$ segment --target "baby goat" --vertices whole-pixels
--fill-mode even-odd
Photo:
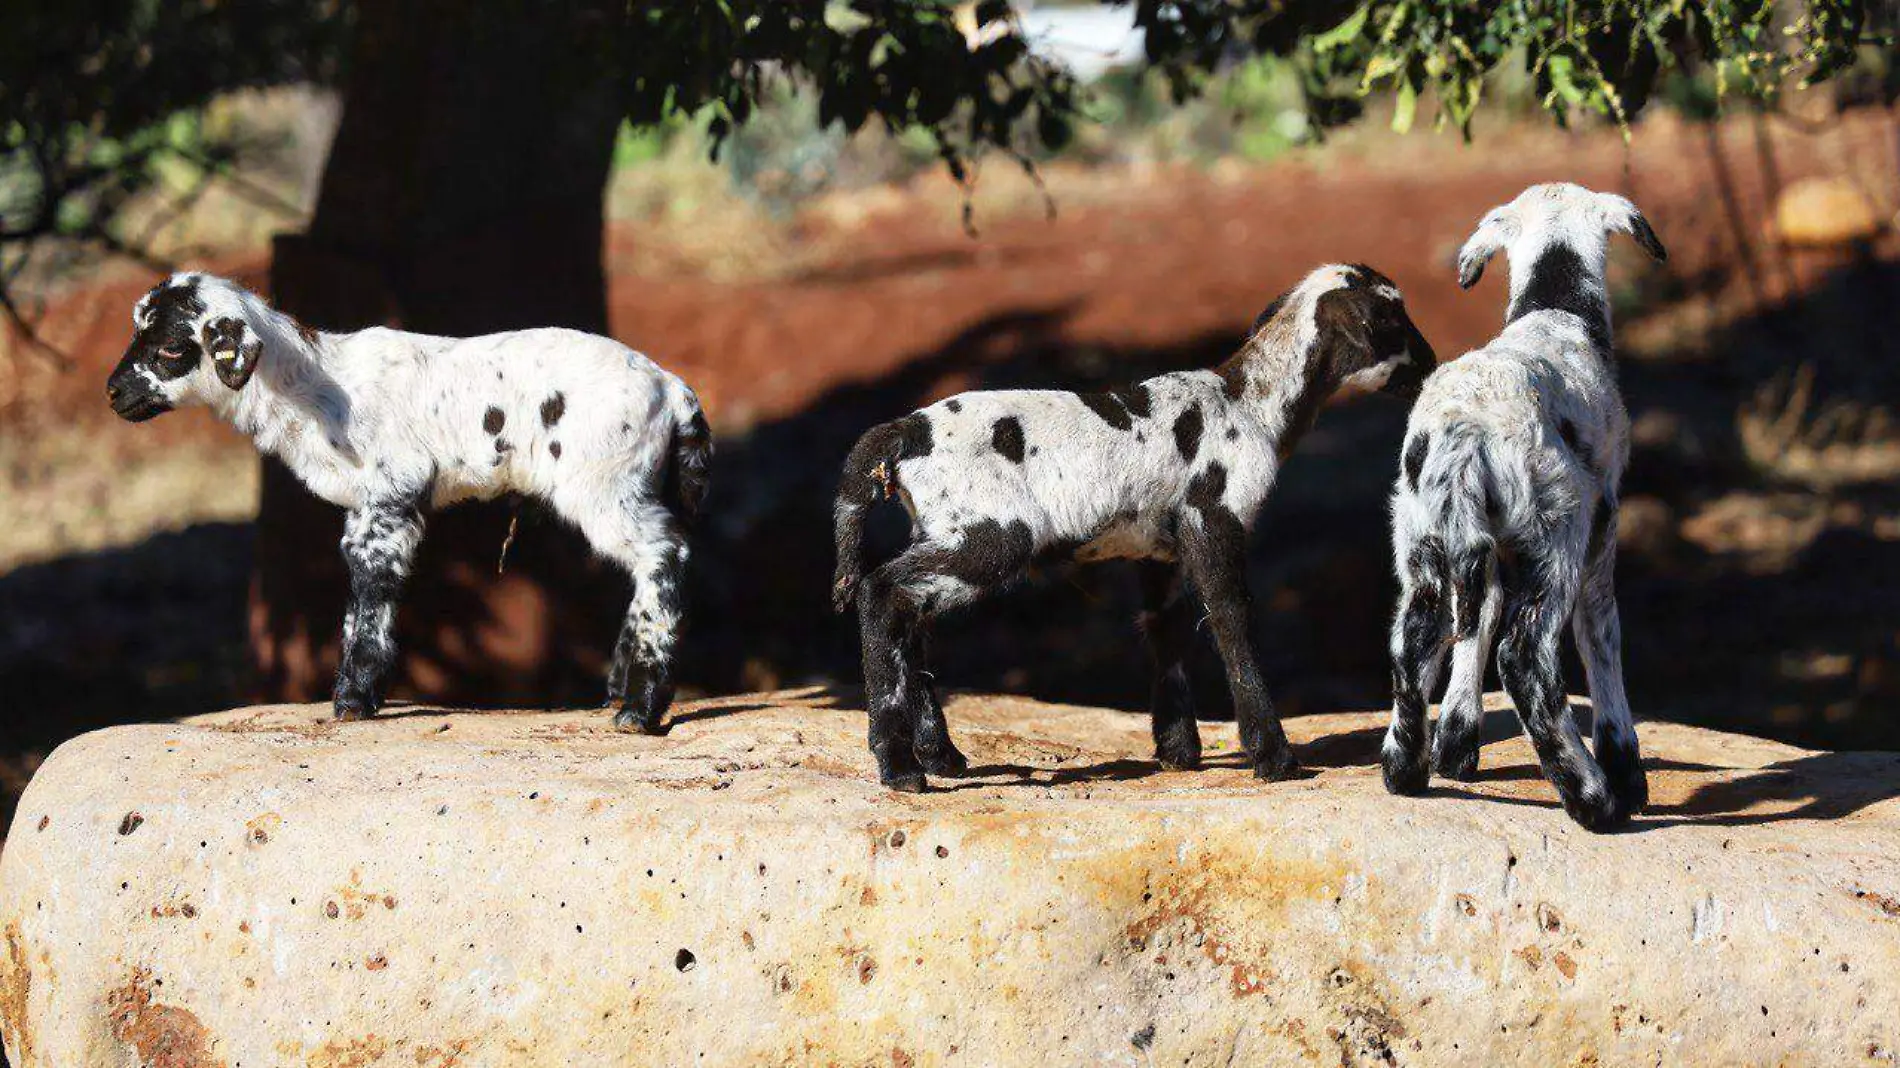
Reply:
[[[939,613],[973,601],[1017,577],[1033,561],[1123,558],[1141,561],[1144,628],[1156,668],[1151,723],[1160,762],[1176,769],[1197,766],[1201,750],[1184,666],[1195,623],[1180,578],[1190,578],[1207,611],[1227,672],[1241,738],[1258,777],[1282,779],[1297,768],[1258,668],[1244,575],[1247,535],[1282,463],[1326,399],[1342,387],[1411,396],[1435,363],[1434,354],[1407,315],[1398,288],[1370,267],[1320,267],[1268,308],[1241,351],[1218,368],[1162,375],[1114,393],[1015,390],[965,393],[867,431],[845,461],[835,511],[837,562],[834,607],[858,606],[872,750],[884,784],[910,792],[925,788],[925,772],[955,776],[969,765],[953,744],[923,662],[928,622]],[[901,555],[863,576],[860,543],[865,513],[879,498],[898,494],[912,517],[912,543]]]
[[[1572,819],[1595,831],[1618,824],[1646,804],[1646,784],[1621,672],[1620,627],[1614,593],[1618,488],[1628,455],[1628,420],[1616,383],[1605,266],[1608,231],[1626,232],[1657,261],[1666,253],[1647,221],[1627,199],[1567,184],[1535,185],[1485,217],[1459,254],[1460,285],[1469,289],[1497,250],[1508,250],[1511,272],[1506,329],[1488,345],[1440,368],[1426,383],[1410,418],[1393,504],[1395,556],[1403,593],[1391,637],[1395,709],[1382,754],[1385,783],[1394,794],[1418,794],[1427,786],[1425,707],[1451,643],[1452,672],[1437,724],[1433,763],[1440,774],[1469,782],[1477,770],[1484,664],[1494,629],[1503,616],[1497,669],[1544,768]],[[1562,628],[1571,623],[1594,706],[1594,760],[1568,714],[1559,658]]]
[[[564,329],[537,329],[458,340],[378,328],[339,334],[310,330],[233,282],[204,274],[177,274],[144,295],[133,312],[135,336],[106,387],[114,412],[135,423],[187,404],[206,406],[284,462],[313,494],[349,510],[341,546],[352,583],[334,695],[335,715],[345,720],[373,715],[381,705],[385,676],[394,659],[393,610],[423,532],[426,511],[515,492],[540,498],[581,529],[596,550],[628,570],[635,587],[608,673],[609,700],[620,705],[616,725],[657,732],[671,698],[669,677],[687,553],[683,522],[697,511],[706,490],[712,443],[694,392],[645,357],[612,340]]]

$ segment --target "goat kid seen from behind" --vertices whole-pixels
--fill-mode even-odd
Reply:
[[[955,776],[968,762],[952,743],[924,661],[930,620],[1006,586],[1033,562],[1137,560],[1145,602],[1144,630],[1155,666],[1151,721],[1159,760],[1172,768],[1196,767],[1202,753],[1185,669],[1196,613],[1184,585],[1197,590],[1226,669],[1241,738],[1257,776],[1277,780],[1298,769],[1261,675],[1244,575],[1248,534],[1283,462],[1325,401],[1337,392],[1380,390],[1409,399],[1434,365],[1434,354],[1407,316],[1399,289],[1370,267],[1333,265],[1314,271],[1264,312],[1241,351],[1218,368],[1162,375],[1113,393],[1015,390],[963,393],[866,432],[845,461],[835,511],[837,548],[836,609],[858,608],[872,751],[883,783],[903,791],[923,790],[926,773]],[[900,556],[864,574],[860,545],[865,514],[877,501],[899,497],[911,516],[911,544]]]
[[[1469,782],[1477,771],[1485,662],[1498,626],[1497,670],[1543,767],[1572,819],[1593,830],[1611,829],[1645,806],[1646,782],[1622,675],[1620,623],[1614,593],[1618,493],[1629,450],[1628,418],[1617,387],[1605,269],[1609,233],[1626,232],[1657,261],[1666,254],[1647,221],[1628,199],[1567,184],[1536,185],[1487,215],[1459,253],[1460,286],[1471,288],[1494,253],[1505,251],[1510,261],[1510,296],[1504,331],[1486,346],[1446,364],[1427,380],[1410,418],[1393,499],[1394,552],[1402,593],[1391,636],[1394,708],[1382,755],[1385,784],[1393,794],[1421,794],[1428,782],[1426,707],[1449,650],[1451,670],[1429,761],[1441,775]],[[1559,649],[1566,624],[1574,633],[1594,707],[1594,756],[1583,744],[1567,707]]]
[[[393,615],[430,511],[464,501],[518,494],[539,498],[582,531],[596,551],[625,568],[635,584],[608,675],[609,700],[620,706],[615,724],[657,733],[671,699],[670,670],[681,608],[687,520],[697,512],[706,489],[711,437],[695,396],[679,379],[614,340],[563,329],[536,329],[459,340],[380,328],[330,334],[305,327],[233,282],[204,274],[178,274],[141,298],[133,312],[134,338],[106,387],[113,410],[135,423],[179,407],[206,406],[282,461],[314,495],[348,510],[342,547],[351,582],[334,695],[338,718],[362,718],[378,711],[394,656]]]

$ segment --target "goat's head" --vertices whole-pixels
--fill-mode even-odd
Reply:
[[[190,273],[173,275],[142,297],[133,311],[134,335],[128,349],[107,381],[108,398],[116,414],[129,421],[141,422],[178,407],[212,402],[220,391],[238,391],[249,381],[262,355],[263,343],[249,313],[253,298],[236,284],[214,276]]]
[[[1436,354],[1409,317],[1400,290],[1388,277],[1365,265],[1352,265],[1321,269],[1334,272],[1335,282],[1315,298],[1312,311],[1317,332],[1315,357],[1323,362],[1319,368],[1336,388],[1347,393],[1382,392],[1410,400],[1417,396],[1427,375],[1436,367]]]
[[[1571,183],[1550,183],[1531,186],[1509,203],[1490,210],[1462,248],[1458,256],[1459,284],[1468,289],[1478,281],[1488,260],[1500,250],[1507,250],[1513,259],[1528,263],[1549,246],[1566,246],[1588,263],[1601,265],[1609,232],[1628,233],[1650,256],[1659,261],[1666,259],[1666,251],[1646,219],[1628,199],[1614,194],[1596,192]]]

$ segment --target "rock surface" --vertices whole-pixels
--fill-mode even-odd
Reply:
[[[1232,727],[1203,724],[1211,767],[1184,774],[1157,770],[1141,716],[999,698],[959,698],[949,719],[980,774],[921,797],[889,795],[871,780],[861,715],[814,691],[690,703],[665,739],[613,733],[603,712],[454,714],[410,709],[369,723],[330,724],[319,707],[254,708],[173,724],[113,728],[73,740],[50,757],[24,796],[0,864],[0,1030],[15,1068],[695,1064],[1890,1064],[1900,1031],[1900,755],[1819,753],[1663,724],[1643,726],[1654,806],[1630,832],[1598,838],[1566,821],[1519,738],[1487,746],[1480,783],[1439,785],[1423,800],[1386,797],[1373,764],[1384,717],[1335,714],[1288,723],[1314,778],[1260,785],[1235,766]]]

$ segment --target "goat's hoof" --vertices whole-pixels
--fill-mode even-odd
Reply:
[[[927,788],[926,777],[922,771],[897,773],[881,777],[882,784],[894,791],[916,794],[924,793]]]
[[[1455,756],[1438,755],[1434,758],[1433,769],[1436,774],[1445,779],[1467,783],[1477,781],[1479,760],[1477,752]]]
[[[1174,747],[1157,747],[1156,760],[1165,771],[1188,771],[1197,770],[1201,764],[1201,754],[1198,748]]]
[[[1299,777],[1301,769],[1295,756],[1289,746],[1279,752],[1263,756],[1254,765],[1254,777],[1264,781],[1284,781]]]
[[[925,770],[930,774],[946,777],[959,777],[968,773],[970,765],[966,756],[954,747],[946,750],[935,752],[916,751],[915,755]]]
[[[1563,804],[1566,812],[1574,822],[1595,833],[1604,833],[1616,830],[1629,822],[1630,812],[1611,794],[1593,803],[1583,798],[1563,798]]]
[[[376,710],[368,705],[352,701],[337,701],[333,707],[333,718],[338,721],[359,721],[371,718],[375,715]]]
[[[663,716],[647,717],[632,710],[624,709],[614,716],[613,725],[618,730],[650,736],[664,736],[669,730]]]
[[[1400,796],[1417,796],[1425,793],[1429,782],[1430,772],[1426,762],[1421,755],[1409,758],[1403,757],[1382,756],[1382,774],[1385,787],[1389,793]]]

